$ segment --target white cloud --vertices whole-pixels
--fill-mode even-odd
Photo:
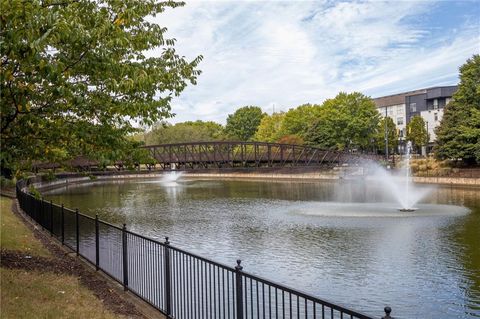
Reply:
[[[184,7],[171,10],[156,18],[159,24],[169,28],[168,35],[177,39],[177,51],[190,59],[201,53],[204,57],[200,67],[203,72],[196,86],[190,86],[172,103],[173,111],[178,115],[171,121],[176,122],[195,119],[212,120],[224,123],[226,116],[240,106],[257,104],[269,112],[274,104],[277,110],[284,110],[307,102],[320,103],[325,99],[335,96],[339,91],[360,91],[375,96],[439,84],[455,84],[459,66],[474,53],[479,51],[479,19],[468,20],[469,25],[456,25],[454,31],[434,36],[428,24],[422,21],[436,3],[404,1],[378,2],[353,1],[345,2],[317,1],[191,1]]]

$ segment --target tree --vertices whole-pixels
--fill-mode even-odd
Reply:
[[[303,137],[306,131],[308,124],[313,123],[319,115],[321,111],[319,105],[305,104],[292,108],[287,111],[284,117],[280,131],[280,135],[284,136],[289,135],[297,135]]]
[[[225,129],[226,134],[232,138],[238,139],[242,141],[247,141],[253,138],[259,126],[262,119],[266,114],[262,112],[261,108],[256,106],[246,106],[240,108],[236,110],[234,114],[228,114],[227,121]]]
[[[271,115],[267,115],[263,117],[255,134],[254,140],[264,142],[277,142],[282,136],[281,129],[284,117],[285,117],[285,113],[281,112],[282,113],[274,113]]]
[[[426,128],[426,124],[422,117],[417,115],[410,119],[410,121],[407,125],[406,139],[412,142],[412,147],[418,151],[420,147],[428,144],[428,133]]]
[[[166,123],[161,123],[145,136],[145,143],[148,145],[195,142],[206,141],[211,141],[222,140],[224,131],[222,125],[209,121],[205,122],[199,120],[194,122],[191,121],[179,123],[173,125]]]
[[[445,108],[442,120],[436,131],[437,138],[434,150],[437,158],[442,159],[461,159],[468,164],[480,163],[480,55],[476,54],[460,67],[460,82],[457,92],[453,95],[453,99]]]
[[[188,83],[195,84],[200,71],[196,69],[202,57],[198,57],[189,62],[177,54],[174,48],[175,39],[165,38],[166,29],[152,22],[150,17],[162,13],[165,9],[184,5],[180,2],[145,0],[132,1],[88,0],[43,1],[1,0],[1,29],[0,33],[1,53],[1,159],[2,173],[17,168],[19,163],[27,164],[35,160],[57,161],[83,155],[93,158],[130,156],[134,146],[128,136],[135,131],[133,123],[150,125],[170,115],[170,102],[173,96],[181,93]],[[159,52],[157,57],[148,57],[145,52],[154,50]]]
[[[355,149],[366,150],[371,148],[374,137],[377,130],[380,116],[372,100],[368,97],[360,93],[356,92],[348,94],[341,92],[335,98],[327,100],[323,103],[316,119],[313,123],[305,123],[307,129],[304,138],[308,144],[324,148],[330,148],[342,150],[350,150]]]
[[[277,142],[283,144],[302,145],[304,144],[304,142],[303,138],[297,135],[286,135],[279,139]]]
[[[387,132],[388,140],[388,144],[389,154],[393,153],[396,148],[397,148],[398,144],[398,135],[395,123],[390,116],[382,119],[379,123],[375,136],[375,140],[377,148],[381,153],[385,154],[385,129]]]

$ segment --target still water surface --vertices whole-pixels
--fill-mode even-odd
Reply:
[[[379,318],[384,306],[391,305],[395,318],[430,318],[441,319],[464,318],[480,318],[480,190],[444,187],[435,187],[419,205],[420,210],[413,214],[398,214],[392,196],[385,194],[381,188],[363,180],[331,182],[202,180],[198,179],[184,179],[176,183],[162,183],[156,180],[140,180],[68,186],[45,193],[47,198],[92,216],[98,213],[100,218],[118,225],[125,223],[130,230],[160,240],[168,235],[173,245],[232,266],[237,258],[242,259],[244,270],[279,282]]]

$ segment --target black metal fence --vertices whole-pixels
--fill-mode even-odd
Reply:
[[[170,245],[167,236],[165,242],[160,242],[129,231],[124,223],[122,228],[82,214],[77,211],[37,198],[24,190],[27,183],[21,180],[17,185],[17,198],[23,211],[52,235],[96,267],[123,285],[125,290],[130,291],[153,306],[169,318],[234,318],[238,319],[259,318],[304,318],[339,319],[348,318],[369,319],[370,317],[248,273],[243,272],[240,259],[235,267],[230,267],[196,255]]]

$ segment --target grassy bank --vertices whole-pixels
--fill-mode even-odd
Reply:
[[[16,250],[23,251],[27,253],[30,253],[41,256],[48,256],[50,255],[48,251],[39,241],[35,239],[32,233],[23,223],[17,216],[15,216],[11,210],[12,200],[4,197],[0,197],[0,219],[1,223],[0,234],[0,245],[1,249]]]
[[[116,318],[120,317],[105,308],[101,300],[96,297],[92,292],[81,284],[78,277],[50,272],[27,269],[8,269],[2,266],[0,270],[1,299],[0,304],[0,318]],[[32,233],[11,210],[11,199],[0,197],[0,219],[1,223],[0,232],[0,248],[4,251],[16,251],[28,258],[32,256],[40,256],[51,258],[49,251],[34,237]]]

